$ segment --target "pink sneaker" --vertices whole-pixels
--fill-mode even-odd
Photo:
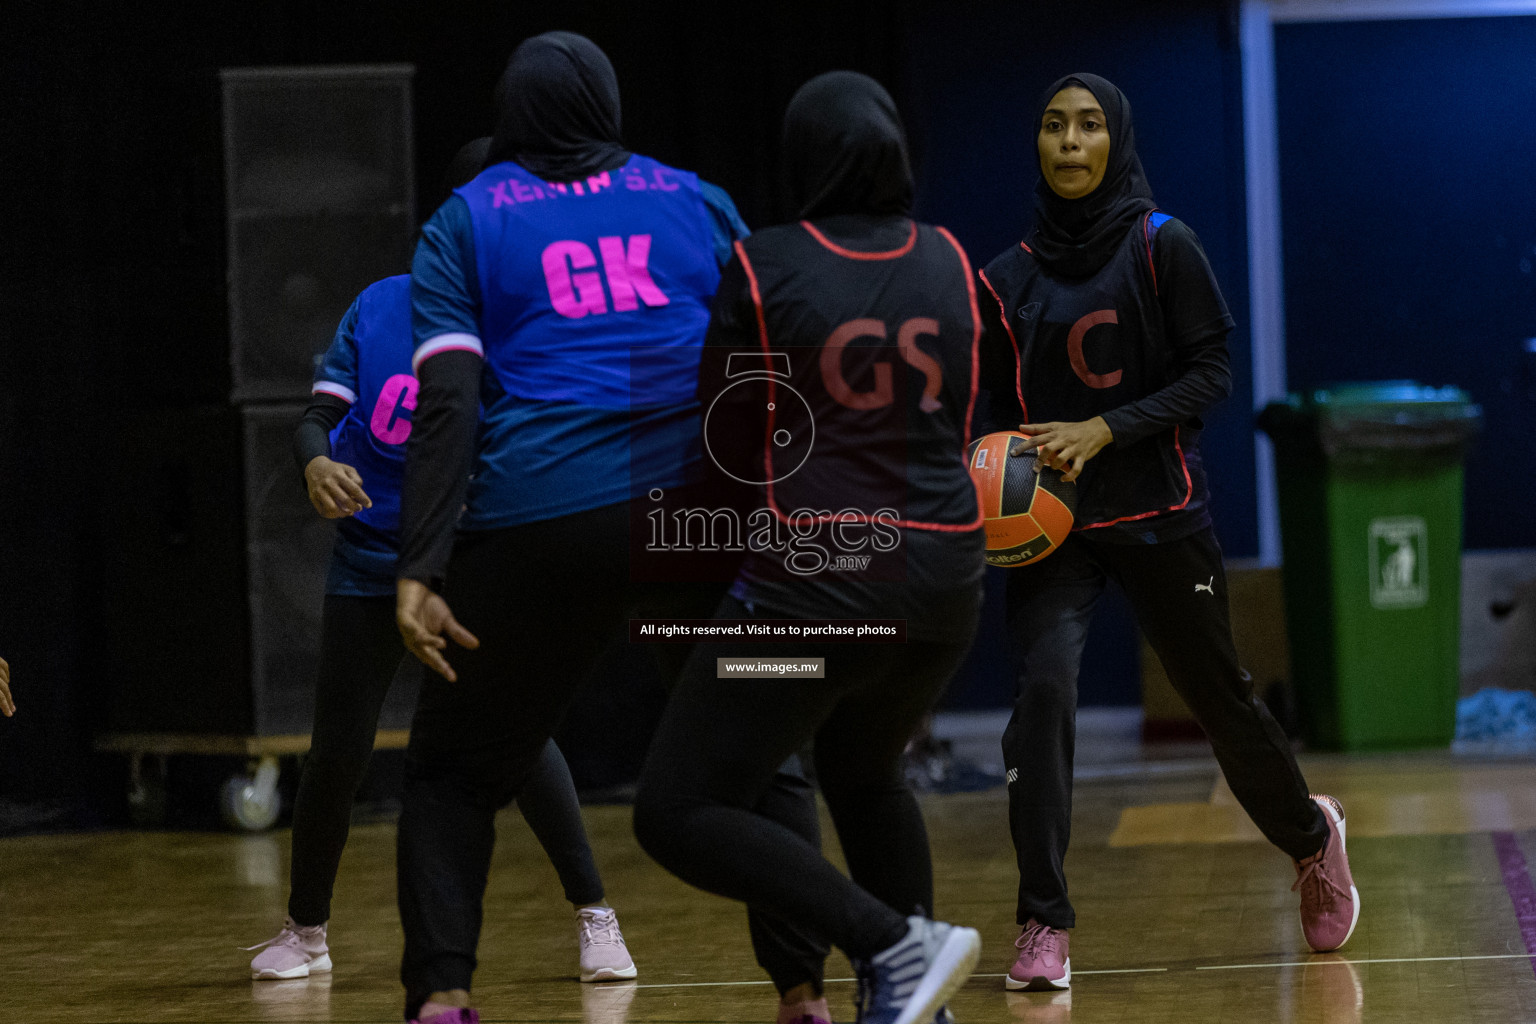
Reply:
[[[1070,982],[1069,933],[1065,930],[1051,928],[1031,918],[1014,945],[1021,951],[1005,980],[1006,990],[1030,990],[1034,991],[1068,989]]]
[[[291,917],[286,917],[284,929],[275,937],[252,947],[247,947],[246,951],[262,950],[251,962],[251,978],[258,980],[282,980],[308,977],[311,973],[326,972],[333,970],[326,940],[326,924],[309,927],[298,927]]]
[[[1296,861],[1297,879],[1291,890],[1301,894],[1300,918],[1304,935],[1310,947],[1316,952],[1328,952],[1339,948],[1348,941],[1358,921],[1360,903],[1347,860],[1345,836],[1345,816],[1340,804],[1333,796],[1311,795],[1323,811],[1328,824],[1328,836],[1322,851],[1302,861]]]
[[[466,1008],[455,1008],[425,1018],[413,1019],[407,1024],[479,1024],[478,1010]]]
[[[631,979],[637,977],[637,969],[628,951],[617,922],[616,913],[613,908],[584,908],[578,911],[580,959],[580,981],[595,982]]]
[[[779,1003],[777,1019],[777,1024],[831,1024],[831,1013],[826,999],[822,997],[814,1000],[804,1001],[792,1004]]]

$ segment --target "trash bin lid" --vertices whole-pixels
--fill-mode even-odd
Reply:
[[[1311,391],[1304,401],[1319,407],[1319,412],[1325,415],[1332,412],[1345,413],[1366,411],[1363,407],[1388,407],[1390,411],[1414,414],[1417,419],[1446,417],[1457,419],[1465,418],[1467,405],[1475,407],[1468,393],[1455,386],[1433,387],[1410,381],[1384,381],[1380,382],[1351,382],[1335,384]]]
[[[1313,391],[1304,396],[1303,405],[1315,411],[1320,439],[1327,454],[1336,455],[1351,451],[1408,452],[1442,448],[1459,449],[1478,429],[1482,412],[1465,391],[1455,386],[1433,387],[1410,381],[1342,383]]]

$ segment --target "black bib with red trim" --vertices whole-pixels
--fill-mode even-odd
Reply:
[[[981,273],[994,293],[983,300],[999,303],[1017,369],[1017,392],[1027,423],[1084,421],[1139,400],[1169,385],[1176,375],[1157,288],[1152,246],[1156,228],[1167,217],[1153,212],[1138,221],[1109,262],[1090,278],[1072,279],[1053,276],[1022,243],[997,257]],[[1091,531],[1103,539],[1139,540],[1191,532],[1209,523],[1208,494],[1198,452],[1199,423],[1182,424],[1133,444],[1110,444],[1086,465],[1079,481],[1077,531]]]
[[[978,342],[977,314],[958,247],[938,229],[913,223],[904,245],[884,252],[862,252],[842,247],[808,222],[759,233],[744,244],[747,265],[758,290],[768,348],[783,357],[781,412],[769,416],[763,444],[767,502],[783,517],[798,508],[850,509],[867,516],[881,509],[895,509],[903,527],[936,530],[974,529],[979,525],[973,489],[962,460],[974,409],[974,356]],[[807,411],[814,436],[804,453],[780,433],[796,410]]]
[[[902,220],[864,228],[858,248],[830,229],[844,218],[767,229],[736,245],[755,308],[740,321],[755,320],[757,348],[731,356],[733,383],[720,398],[750,387],[767,413],[750,432],[756,451],[732,474],[758,484],[771,529],[795,537],[784,547],[750,540],[735,594],[760,609],[801,617],[882,617],[907,619],[909,637],[951,641],[968,638],[981,597],[983,535],[975,491],[963,458],[975,409],[981,327],[973,273],[959,245],[942,229]],[[758,416],[751,404],[735,401],[734,417]],[[706,413],[706,438],[719,411],[717,401]]]

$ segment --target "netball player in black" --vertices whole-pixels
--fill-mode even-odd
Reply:
[[[1003,744],[1009,780],[1010,820],[1020,873],[1017,956],[1006,983],[1009,988],[1066,988],[1071,980],[1067,930],[1076,923],[1063,872],[1069,834],[1077,676],[1086,633],[1097,600],[1109,579],[1121,585],[1172,682],[1207,733],[1232,791],[1266,837],[1295,861],[1305,939],[1319,952],[1343,945],[1354,927],[1360,905],[1345,856],[1344,815],[1336,799],[1309,794],[1288,743],[1240,666],[1233,643],[1221,552],[1212,529],[1207,483],[1199,448],[1201,417],[1231,390],[1226,339],[1234,325],[1199,242],[1188,226],[1157,211],[1136,152],[1129,102],[1115,86],[1098,76],[1078,73],[1049,87],[1029,128],[1037,137],[1040,178],[1035,190],[1036,224],[1026,240],[993,260],[980,274],[985,287],[984,378],[997,406],[1011,409],[1030,440],[1018,446],[1078,483],[1077,524],[1063,548],[1038,564],[1008,571],[1009,650],[1019,690]]]
[[[803,219],[738,241],[713,308],[699,384],[711,453],[733,477],[762,482],[756,532],[731,592],[716,614],[722,620],[905,619],[907,643],[704,643],[695,648],[652,744],[635,806],[636,833],[644,849],[684,881],[813,928],[851,956],[862,980],[860,1022],[927,1024],[968,973],[980,948],[976,932],[932,921],[932,871],[921,813],[899,769],[903,747],[964,656],[976,626],[983,570],[979,510],[963,459],[974,402],[979,321],[970,265],[949,233],[911,220],[912,184],[901,123],[886,91],[866,76],[838,71],[805,84],[787,110],[783,135],[788,189]],[[781,761],[813,742],[817,771],[853,880],[825,860],[816,841],[753,809]],[[824,678],[717,677],[717,658],[824,658]],[[811,1024],[828,1019],[824,1000],[812,1000],[795,1021]]]
[[[325,597],[313,733],[294,806],[288,918],[278,935],[260,946],[250,970],[258,981],[296,978],[332,969],[327,930],[333,889],[349,827],[352,803],[370,758],[382,705],[404,654],[393,616],[401,477],[417,383],[412,375],[408,276],[383,279],[363,292],[346,314],[315,376],[313,398],[294,439],[295,455],[317,513],[339,522]],[[589,846],[574,785],[559,747],[550,739],[518,799],[520,810],[550,859],[576,912],[581,980],[594,982],[634,976],[635,972]],[[463,146],[449,169],[447,191],[472,179],[484,165],[489,138]]]

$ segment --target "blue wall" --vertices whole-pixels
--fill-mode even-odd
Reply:
[[[928,5],[906,38],[908,79],[902,86],[918,176],[920,216],[951,228],[980,265],[1019,240],[1026,231],[1036,170],[1032,111],[1039,94],[1056,78],[1075,71],[1100,73],[1120,86],[1132,103],[1140,155],[1161,208],[1189,223],[1201,237],[1238,326],[1231,339],[1235,394],[1210,417],[1204,441],[1219,535],[1228,556],[1241,557],[1258,553],[1253,437],[1240,65],[1235,2],[1082,2],[1067,3],[955,3]],[[1140,702],[1137,643],[1129,609],[1116,598],[1100,610],[1084,663],[1080,697],[1083,704],[1130,704]],[[954,705],[994,705],[1010,701],[1011,685],[1001,665],[1001,620],[995,579],[982,634],[950,697]]]
[[[1466,388],[1486,412],[1485,436],[1467,458],[1467,548],[1536,547],[1536,354],[1524,353],[1524,340],[1536,334],[1536,16],[1277,26],[1276,51],[1289,385],[1296,390],[1344,380],[1409,378]]]

